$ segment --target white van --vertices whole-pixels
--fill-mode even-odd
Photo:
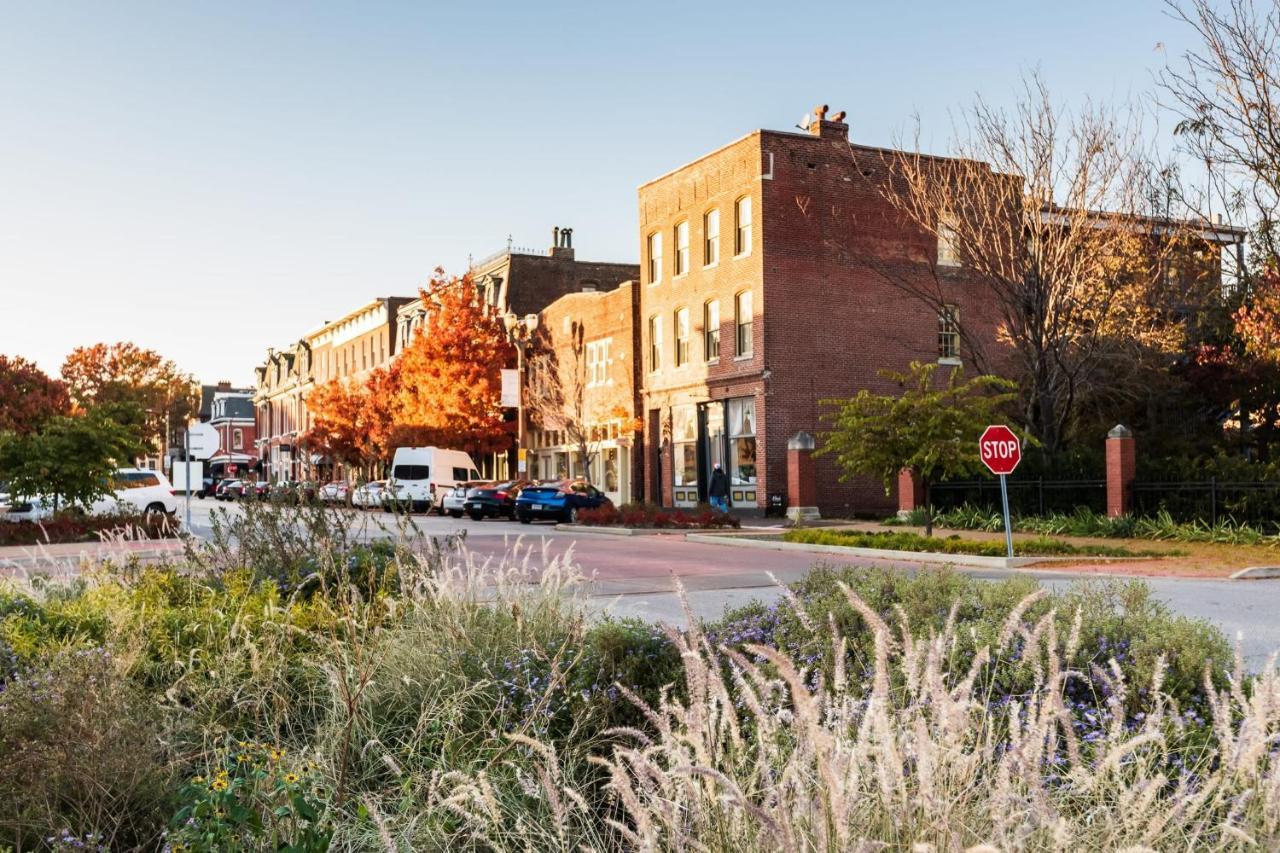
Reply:
[[[442,510],[441,504],[446,493],[458,483],[480,479],[472,459],[466,452],[432,447],[402,447],[396,449],[384,497],[386,503],[409,507],[415,511]]]

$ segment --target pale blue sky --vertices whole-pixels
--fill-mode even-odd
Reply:
[[[266,351],[378,295],[412,294],[436,264],[453,270],[506,244],[546,247],[552,225],[572,225],[579,258],[636,261],[636,186],[757,127],[790,128],[815,102],[846,110],[855,141],[888,144],[920,114],[927,145],[945,151],[953,116],[980,94],[1007,102],[1022,71],[1037,67],[1062,98],[1126,99],[1151,91],[1154,72],[1189,39],[1157,0],[1044,2],[636,3],[109,3],[95,2],[0,3],[0,352],[32,357],[52,373],[75,345],[127,339],[158,349],[206,382],[225,377],[244,384]]]

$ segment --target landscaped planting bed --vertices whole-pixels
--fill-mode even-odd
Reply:
[[[159,539],[176,535],[177,527],[173,520],[163,516],[123,515],[92,516],[79,513],[63,513],[43,522],[13,522],[0,520],[0,546],[26,546],[48,544],[97,542],[106,537],[123,536],[136,539]]]
[[[610,505],[579,511],[578,523],[588,526],[604,526],[646,529],[709,529],[740,528],[740,521],[732,514],[719,511],[708,505],[701,505],[691,510],[663,508],[651,503],[632,503],[617,507]]]
[[[782,536],[786,542],[903,551],[978,556],[1003,557],[1007,555],[1006,542],[966,539],[956,535],[944,536],[925,536],[903,531],[862,531],[811,529],[789,530]],[[1122,558],[1129,557],[1168,556],[1176,552],[1150,550],[1091,544],[1078,545],[1042,536],[1031,539],[1019,539],[1014,542],[1014,556],[1092,556]]]

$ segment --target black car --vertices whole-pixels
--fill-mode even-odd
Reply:
[[[516,516],[516,500],[521,491],[532,484],[527,479],[473,487],[468,489],[464,503],[464,511],[474,520],[478,521],[488,517],[503,517],[514,520]]]
[[[550,519],[565,522],[576,522],[579,510],[611,505],[610,499],[602,492],[584,480],[562,480],[530,485],[521,491],[516,501],[516,516],[521,523],[527,524],[536,519]]]

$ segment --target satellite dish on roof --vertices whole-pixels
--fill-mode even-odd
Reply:
[[[812,122],[811,113],[805,113],[797,127],[808,132]]]

